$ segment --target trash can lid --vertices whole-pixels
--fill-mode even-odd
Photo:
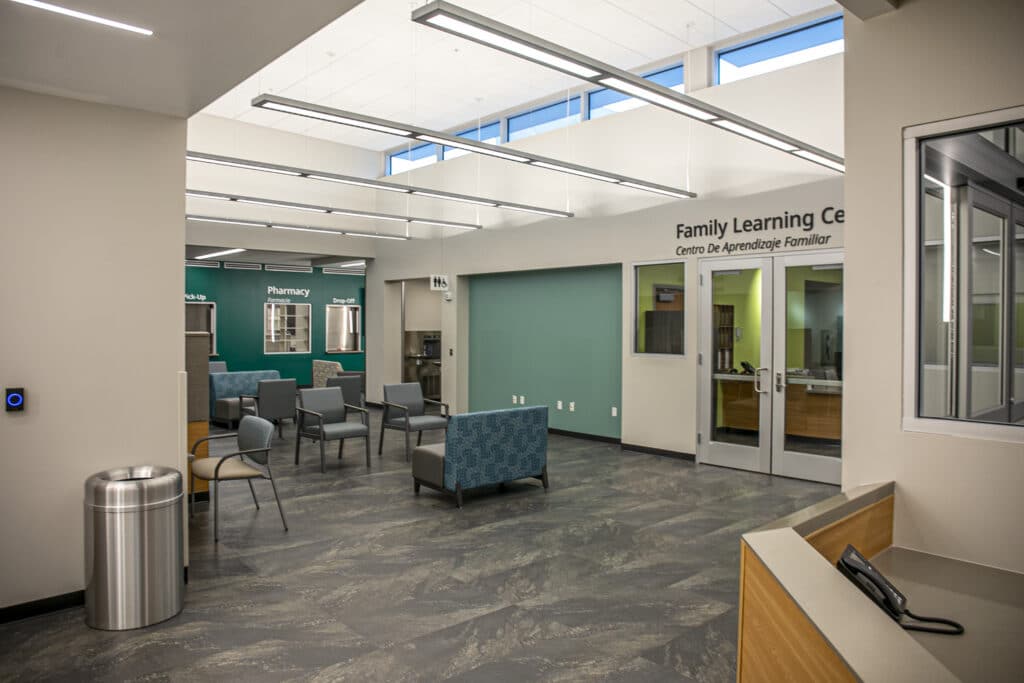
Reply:
[[[103,471],[90,476],[85,483],[85,504],[95,508],[101,508],[113,511],[128,511],[156,507],[174,502],[182,496],[182,474],[174,468],[160,466],[144,465],[118,468]]]

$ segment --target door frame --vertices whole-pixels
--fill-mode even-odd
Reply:
[[[699,305],[698,310],[697,434],[696,461],[700,463],[803,479],[820,474],[822,478],[813,480],[836,484],[840,483],[842,460],[802,453],[793,453],[802,459],[807,457],[812,473],[795,473],[788,462],[785,467],[786,472],[775,472],[774,456],[777,430],[784,434],[784,401],[782,410],[775,411],[773,404],[776,392],[774,369],[781,352],[783,377],[785,377],[785,293],[784,278],[786,265],[812,265],[820,263],[845,263],[845,251],[841,248],[761,254],[739,257],[734,256],[702,258],[698,260]],[[713,360],[712,355],[712,285],[710,273],[722,270],[746,270],[762,268],[761,367],[768,370],[757,373],[763,375],[760,411],[759,447],[738,446],[727,448],[715,447],[710,431]],[[777,274],[780,267],[783,275],[782,286],[776,287]],[[776,320],[778,309],[782,311],[781,325]],[[815,462],[819,458],[828,458],[829,462]],[[782,336],[780,345],[778,338],[780,326]],[[792,458],[779,458],[784,462]]]
[[[776,475],[835,484],[841,484],[842,458],[785,450],[785,428],[786,410],[785,389],[789,385],[786,370],[787,330],[786,268],[791,267],[840,264],[845,269],[844,252],[839,250],[812,253],[794,252],[779,255],[773,258],[773,312],[777,314],[773,331],[772,396],[772,452],[771,473]],[[843,309],[845,314],[845,296]]]
[[[770,376],[762,370],[766,361],[770,359],[771,345],[771,296],[772,260],[770,255],[702,259],[698,262],[700,297],[698,328],[698,371],[697,394],[698,398],[697,451],[697,462],[766,473],[771,473],[771,394],[758,386]],[[753,379],[759,399],[758,414],[759,418],[758,447],[712,441],[711,421],[712,417],[711,406],[714,361],[712,357],[712,273],[719,271],[761,269],[761,319],[760,360]]]

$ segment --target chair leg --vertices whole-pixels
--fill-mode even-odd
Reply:
[[[190,507],[189,516],[194,518],[195,500],[195,490],[196,480],[194,475],[191,476],[190,499]]]
[[[423,432],[419,430],[417,440],[417,446],[420,446],[422,443],[422,438]]]
[[[457,506],[460,510],[463,506],[463,501],[462,488],[460,483],[457,483],[456,486],[456,494],[455,492]]]
[[[341,460],[342,458],[343,451],[345,439],[340,439],[339,442],[338,459]]]
[[[414,480],[414,494],[418,495],[420,491],[421,485],[419,481],[415,479]]]
[[[326,468],[325,451],[324,438],[317,439],[320,447],[321,469],[321,473],[326,473]]]
[[[247,480],[257,510],[261,509],[260,508],[251,479]]]
[[[549,484],[547,466],[545,465],[542,471],[542,481],[544,489],[546,490],[549,488]]]
[[[283,420],[278,418],[277,423],[277,429],[279,438],[283,438]]]
[[[284,511],[280,501],[276,487],[275,481],[272,475],[269,478],[271,483],[275,499],[277,503],[284,528],[287,533],[288,527]]]
[[[365,445],[366,465],[369,469],[371,465],[371,459],[370,455],[371,451],[369,431],[365,437]]]
[[[410,458],[410,433],[406,427],[405,434],[405,453],[406,461],[409,462]]]
[[[299,454],[301,442],[301,435],[297,429],[296,437],[295,456],[295,465],[299,465]]]
[[[383,442],[383,438],[385,430],[384,422],[382,417],[381,427],[380,432],[380,437],[378,447],[378,455],[380,456],[382,453]]]
[[[218,521],[219,523],[219,497],[216,484],[216,480],[210,480],[210,492],[214,499],[214,516],[215,526],[214,530],[215,538],[215,543],[219,542]]]

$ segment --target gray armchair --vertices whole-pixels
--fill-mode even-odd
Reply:
[[[192,446],[190,453],[192,471],[190,515],[194,515],[195,497],[195,480],[199,479],[211,482],[214,505],[214,533],[215,543],[219,541],[218,519],[219,515],[219,483],[231,480],[247,480],[256,508],[260,509],[252,482],[253,479],[269,479],[278,506],[284,529],[288,531],[287,523],[270,466],[269,455],[274,428],[272,423],[262,418],[246,415],[240,420],[238,432],[216,435],[199,439]],[[212,457],[195,459],[195,452],[202,443],[217,439],[237,437],[238,451],[219,458]],[[246,458],[263,468],[266,472],[245,462]]]
[[[336,377],[332,377],[327,380],[326,386],[330,387],[334,386],[341,387],[344,401],[344,403],[365,408],[365,395],[363,387],[363,378],[354,374],[344,374]]]
[[[339,440],[338,459],[342,457],[345,438],[365,438],[366,466],[370,467],[370,441],[368,419],[368,411],[362,407],[345,403],[340,386],[299,390],[299,400],[295,456],[295,464],[299,464],[299,456],[301,441],[305,437],[320,443],[321,472],[326,472],[325,441]],[[348,410],[358,411],[362,417],[360,423],[346,421]]]
[[[257,385],[257,392],[255,396],[245,396],[241,398],[252,398],[254,402],[254,414],[270,421],[276,425],[279,437],[283,437],[283,421],[287,419],[296,420],[296,401],[297,381],[293,379],[278,379],[276,380],[260,380]],[[244,407],[243,411],[249,409]]]
[[[422,431],[443,430],[447,428],[450,413],[448,405],[439,401],[423,398],[421,384],[415,382],[384,385],[384,413],[381,424],[381,432],[378,453],[382,452],[384,429],[402,430],[405,434],[405,445],[406,461],[410,459],[410,434],[415,431],[418,435],[417,446],[422,443]],[[425,404],[440,405],[442,412],[441,416],[425,414]]]

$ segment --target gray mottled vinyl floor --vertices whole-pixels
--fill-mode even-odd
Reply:
[[[178,617],[148,629],[115,633],[87,629],[82,609],[72,609],[0,626],[0,680],[469,681],[734,681],[740,534],[838,492],[835,487],[693,464],[675,459],[623,451],[615,445],[551,435],[549,446],[550,492],[533,480],[468,494],[464,510],[457,510],[451,499],[427,489],[415,497],[400,433],[387,432],[383,458],[374,453],[367,471],[360,443],[349,443],[341,463],[329,449],[327,474],[320,474],[317,446],[304,442],[300,467],[293,465],[294,429],[287,426],[271,457],[291,529],[284,533],[267,481],[256,484],[263,509],[256,511],[244,482],[225,483],[221,504],[221,543],[213,545],[212,516],[202,505],[190,527],[191,564],[185,609]],[[425,443],[441,440],[441,433],[426,434]]]

